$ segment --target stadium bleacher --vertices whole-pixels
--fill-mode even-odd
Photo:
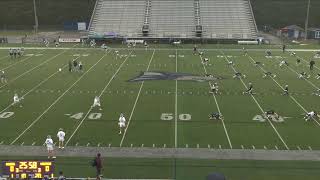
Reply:
[[[257,39],[257,30],[255,21],[250,2],[249,0],[98,0],[92,18],[90,25],[90,33],[103,34],[113,33],[123,37],[134,38],[144,37],[147,38],[194,38],[199,37],[209,39]],[[142,30],[144,28],[144,34]]]

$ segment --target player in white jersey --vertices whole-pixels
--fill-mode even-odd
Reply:
[[[99,96],[95,96],[93,106],[92,104],[92,108],[97,107],[98,105],[100,111],[101,110],[102,110],[100,101],[100,97]]]
[[[122,134],[122,128],[123,130],[126,126],[125,122],[126,124],[126,120],[123,114],[124,113],[121,113],[119,119],[119,124],[118,122],[119,128],[119,134]]]
[[[312,112],[308,112],[305,116],[304,118],[307,122],[308,121],[312,119],[317,118],[317,115],[315,111],[310,111]]]
[[[64,149],[64,143],[65,137],[65,133],[62,128],[60,128],[57,134],[57,136],[59,140],[59,149]]]
[[[52,139],[50,135],[48,135],[46,140],[45,143],[47,148],[48,154],[48,158],[53,157],[51,158],[55,158],[57,157],[53,156],[53,148],[54,144]]]
[[[217,83],[216,83],[211,84],[210,82],[210,86],[211,90],[209,93],[216,94],[218,93],[219,88]]]
[[[17,93],[15,93],[13,98],[13,102],[12,105],[20,104],[20,107],[22,107],[22,104],[21,106],[20,102],[23,98],[22,96],[20,99]]]
[[[288,63],[284,60],[282,60],[279,64],[279,66],[280,68],[284,66],[284,65],[288,66]]]
[[[7,79],[4,71],[1,71],[0,75],[1,83],[7,83]]]

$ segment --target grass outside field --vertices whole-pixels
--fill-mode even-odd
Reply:
[[[132,178],[167,178],[165,179],[175,178],[178,180],[204,180],[209,173],[218,172],[225,174],[228,180],[255,180],[259,179],[264,180],[296,180],[300,179],[311,180],[319,180],[320,174],[318,170],[320,166],[319,162],[293,161],[236,161],[232,160],[228,161],[216,160],[196,160],[180,159],[175,161],[174,159],[137,159],[131,158],[127,159],[117,158],[108,158],[104,160],[104,168],[103,173],[105,178],[115,178],[119,179]],[[55,170],[57,175],[59,171],[63,171],[66,177],[95,177],[95,169],[89,165],[93,158],[59,158],[59,156],[55,163]],[[32,157],[28,158],[24,157],[0,157],[1,160],[25,160],[46,159],[46,157]],[[2,173],[0,168],[0,174]]]

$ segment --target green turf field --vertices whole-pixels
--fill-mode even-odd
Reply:
[[[305,149],[320,150],[320,144],[318,140],[320,123],[317,119],[307,122],[303,118],[304,114],[312,110],[320,112],[318,96],[312,95],[320,86],[319,80],[314,78],[320,70],[317,66],[311,73],[308,67],[308,62],[315,52],[297,52],[297,55],[304,58],[299,66],[296,65],[296,58],[280,51],[273,51],[272,58],[266,58],[264,50],[256,51],[250,50],[248,56],[244,56],[242,51],[228,51],[228,48],[217,50],[204,50],[204,57],[211,59],[207,65],[202,64],[199,55],[193,55],[192,51],[174,47],[168,45],[166,49],[132,50],[122,49],[119,53],[123,58],[117,57],[114,49],[107,52],[100,49],[30,49],[26,50],[24,57],[12,59],[8,56],[8,50],[0,50],[0,69],[4,70],[8,79],[8,84],[0,84],[0,144],[29,145],[42,145],[49,134],[57,141],[56,134],[59,128],[63,128],[66,132],[66,141],[68,146],[156,147],[171,147],[238,149],[288,149],[292,150]],[[224,78],[217,81],[219,86],[219,92],[216,96],[209,93],[210,89],[207,81],[202,82],[183,80],[159,80],[139,82],[127,82],[132,78],[137,77],[143,71],[174,73],[188,73],[203,78],[205,74],[212,74]],[[67,67],[68,61],[75,58],[84,64],[84,72],[68,72]],[[124,113],[127,120],[126,132],[118,134],[118,119],[120,113]],[[261,115],[268,110],[274,110],[280,115],[280,119],[266,119]],[[242,94],[249,82],[253,83],[255,95],[251,96]],[[102,110],[91,107],[95,96],[101,96]],[[219,112],[224,116],[223,120],[209,120],[208,115],[212,112]],[[25,98],[21,101],[22,108],[17,105],[11,105],[15,93]],[[298,74],[304,71],[312,76],[308,79],[298,79]],[[236,71],[246,75],[245,79],[236,79],[232,77]],[[290,96],[283,96],[283,86],[289,84]],[[278,76],[274,78],[262,78],[263,74],[269,71]],[[280,68],[279,63],[284,57],[290,66]],[[228,60],[234,60],[235,66],[226,65]],[[260,61],[263,65],[254,66],[254,61]],[[315,57],[316,65],[320,63]],[[62,67],[61,73],[57,70]]]

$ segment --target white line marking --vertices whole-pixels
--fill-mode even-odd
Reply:
[[[211,147],[209,143],[208,145],[208,149],[212,148]]]
[[[130,147],[131,147],[132,149],[133,145],[132,143]]]
[[[219,149],[222,149],[222,147],[219,143]]]
[[[264,145],[264,149],[267,150],[267,147],[265,146]]]
[[[23,142],[19,145],[23,146],[24,144],[24,142]]]
[[[34,146],[36,143],[37,142],[34,142],[30,145]]]
[[[5,142],[3,141],[1,141],[0,144],[1,145]]]
[[[241,145],[241,149],[244,149],[244,147],[245,146]]]
[[[301,150],[300,146],[297,146],[297,149],[300,150]]]
[[[144,146],[144,144],[141,144],[142,149]]]
[[[185,147],[188,148],[190,146],[187,144],[185,144]]]
[[[178,97],[177,92],[178,94],[178,82],[176,79],[175,84],[175,148],[179,147],[178,146],[177,131],[178,121],[177,123],[178,116],[177,118],[178,114],[177,116],[178,112],[177,111]],[[178,71],[178,63],[177,59],[178,60],[177,56],[178,52],[176,48],[176,56],[175,54],[176,58],[175,57],[176,61],[176,74]]]
[[[197,144],[197,148],[200,148],[199,144]]]
[[[10,56],[8,54],[7,56],[1,57],[0,60],[4,59]]]
[[[75,145],[76,146],[80,145],[79,144],[78,141]]]
[[[1,69],[0,71],[5,70],[19,63],[21,63],[33,57],[31,56],[26,58],[25,58],[14,63]],[[42,52],[46,50],[41,50],[43,51],[39,51]]]
[[[82,78],[96,66],[107,54],[106,52],[93,66],[92,66],[76,80],[68,89],[64,91],[64,93],[59,96],[46,110],[31,123],[22,133],[10,143],[10,145],[14,144],[17,140],[27,132],[34,124],[40,120],[42,116],[46,114],[62,97],[79,82]]]
[[[271,121],[268,118],[267,120],[277,135],[280,140],[281,140],[283,144],[286,148],[288,151],[289,149],[289,148],[286,143],[283,139],[282,137]],[[253,95],[251,94],[252,99],[254,100],[256,104],[264,115],[265,111],[262,108],[261,106]],[[240,78],[240,80],[246,89],[248,89],[242,78]],[[220,51],[223,55],[226,61],[228,62],[228,58],[225,56],[224,52],[220,50]],[[230,66],[236,74],[236,72],[237,72],[233,66]]]
[[[163,148],[166,148],[166,144],[164,144]]]
[[[252,145],[252,148],[255,150],[256,149],[254,145]]]
[[[99,146],[102,144],[98,143],[97,147],[101,147]]]
[[[276,146],[275,145],[275,149],[278,150],[278,147]]]
[[[153,144],[153,148],[155,148],[155,144]]]
[[[67,51],[64,51],[52,57],[41,63],[36,66],[35,66],[27,71],[26,71],[18,76],[12,79],[7,83],[1,86],[0,85],[0,89],[4,87],[5,86],[6,86],[16,80],[22,77],[35,69],[50,61],[54,59],[60,55],[66,52]]]
[[[88,147],[90,144],[91,143],[87,143],[86,146]]]
[[[221,120],[224,130],[226,136],[229,144],[230,149],[232,149],[233,148],[230,137],[229,136],[224,120],[224,118],[221,119]],[[213,93],[214,100],[218,111],[221,116],[222,114],[220,108],[220,107],[216,98],[216,95]],[[204,64],[202,62],[203,69],[204,67],[205,74],[208,74],[206,68]],[[209,83],[209,87],[211,88],[211,84],[212,83],[208,82]],[[200,56],[200,60],[202,60],[202,56]]]
[[[308,146],[309,150],[311,150],[312,152],[312,150],[311,146]]]
[[[308,111],[294,98],[290,93],[289,96],[305,113],[308,113]],[[282,90],[282,91],[286,90],[280,85],[280,83],[277,82],[279,81],[276,81],[274,77],[270,76],[270,77]],[[264,73],[268,72],[260,66],[258,66]],[[249,54],[248,56],[253,63],[255,62],[255,61]],[[320,126],[320,123],[315,119],[314,119],[318,126]]]
[[[111,147],[111,143],[109,143],[108,147],[110,148]]]
[[[127,133],[127,131],[129,127],[132,117],[136,107],[138,101],[144,84],[144,81],[142,81],[137,95],[132,109],[129,117],[128,123],[124,131],[122,138],[120,142],[120,147],[122,147],[124,141]],[[155,50],[154,50],[152,55],[149,61],[149,63],[147,67],[146,71],[149,71],[150,66],[153,59],[154,58]]]

